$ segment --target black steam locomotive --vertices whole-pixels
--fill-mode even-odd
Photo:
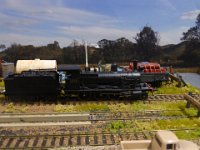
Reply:
[[[104,98],[109,99],[114,98],[118,99],[119,98],[126,98],[143,99],[148,96],[147,92],[151,90],[147,84],[141,81],[141,74],[136,72],[137,73],[129,72],[131,73],[125,72],[95,72],[85,71],[81,70],[80,66],[75,66],[65,65],[58,68],[58,72],[56,71],[32,70],[24,71],[19,74],[9,75],[5,80],[5,95],[8,97],[51,97],[55,98],[60,96],[61,94],[69,98],[93,99]]]
[[[80,68],[78,67],[75,68],[67,67],[64,71],[67,77],[66,77],[65,81],[65,86],[64,90],[66,95],[68,96],[72,96],[74,95],[78,97],[85,98],[108,98],[106,99],[113,98],[127,97],[138,98],[146,98],[147,96],[147,91],[149,91],[150,90],[148,86],[140,80],[141,76],[140,73],[112,72],[81,72]]]

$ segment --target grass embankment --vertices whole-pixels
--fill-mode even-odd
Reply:
[[[5,113],[24,113],[28,111],[29,107],[25,105],[20,106],[16,107],[13,103],[10,103],[3,108],[5,109],[1,108],[3,109],[2,112]]]
[[[81,112],[98,112],[96,111],[105,112],[132,112],[136,111],[155,110],[175,110],[173,111],[165,111],[160,115],[167,116],[194,116],[197,114],[197,110],[195,108],[191,107],[190,109],[186,109],[185,107],[186,103],[185,101],[173,102],[163,102],[165,101],[159,102],[144,103],[141,101],[136,101],[135,103],[129,104],[120,103],[116,104],[96,104],[95,102],[87,103],[72,105],[61,104],[55,105],[57,104],[48,105],[42,104],[38,105],[24,104],[20,105],[20,104],[9,103],[4,105],[0,105],[0,112],[5,113],[31,113],[58,112],[62,113],[63,112],[68,112],[72,113]]]
[[[188,86],[180,87],[175,86],[178,84],[175,82],[172,83],[163,85],[162,86],[162,87],[155,89],[158,90],[153,93],[156,94],[184,94],[190,92],[194,93],[195,94],[200,94],[200,89],[197,88],[189,84],[186,85]]]
[[[200,70],[200,68],[196,67],[192,67],[190,68],[174,68],[174,72],[185,73],[198,73],[199,70],[200,72],[199,68]]]
[[[5,89],[4,81],[1,79],[0,82],[0,90]],[[5,99],[5,96],[4,95],[0,95],[0,102]]]
[[[160,115],[167,116],[194,116],[197,114],[197,110],[196,109],[192,107],[189,109],[185,108],[186,102],[182,101],[174,103],[170,102],[161,102],[143,103],[142,101],[138,101],[131,104],[129,104],[127,105],[123,103],[115,104],[111,105],[103,104],[91,104],[73,105],[62,105],[60,104],[55,106],[54,111],[57,112],[92,112],[99,111],[116,112],[132,112],[136,111],[155,110],[175,110],[173,111],[165,111]]]
[[[2,79],[0,82],[0,88],[4,88],[5,84],[4,86],[4,83]]]
[[[188,139],[199,139],[200,137],[200,121],[198,118],[194,119],[190,119],[186,118],[187,119],[166,120],[156,120],[148,122],[140,121],[125,121],[127,122],[119,121],[115,121],[107,123],[105,130],[105,132],[132,132],[147,131],[160,130],[179,129],[190,129],[195,128],[195,130],[183,131],[177,131],[175,132],[179,138]]]

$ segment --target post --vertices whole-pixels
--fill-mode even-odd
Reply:
[[[88,68],[88,52],[87,45],[87,41],[85,41],[85,50],[86,62],[86,68]]]
[[[184,94],[184,97],[187,101],[186,107],[190,107],[188,106],[191,104],[193,105],[198,109],[197,116],[200,117],[200,103],[192,97],[192,93],[190,91],[189,94]]]
[[[137,70],[137,68],[138,60],[133,60],[133,71],[136,72]]]
[[[190,108],[190,103],[191,102],[187,101],[186,106],[186,108]]]

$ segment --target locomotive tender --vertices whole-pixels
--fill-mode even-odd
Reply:
[[[127,98],[127,97],[139,99],[143,99],[148,96],[147,92],[151,90],[147,84],[141,81],[141,74],[136,72],[95,72],[85,71],[81,70],[80,66],[74,65],[63,65],[57,69],[56,61],[48,60],[41,60],[38,59],[34,60],[18,60],[16,68],[16,74],[11,75],[5,78],[5,95],[8,97],[21,97],[25,96],[36,97],[59,97],[61,92],[65,97],[74,98],[88,98],[93,99],[100,98],[104,98],[108,99],[113,98]],[[64,82],[58,72],[62,72],[64,75]]]

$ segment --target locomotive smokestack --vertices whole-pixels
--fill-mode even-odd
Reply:
[[[137,71],[137,68],[138,60],[133,60],[133,71]]]

